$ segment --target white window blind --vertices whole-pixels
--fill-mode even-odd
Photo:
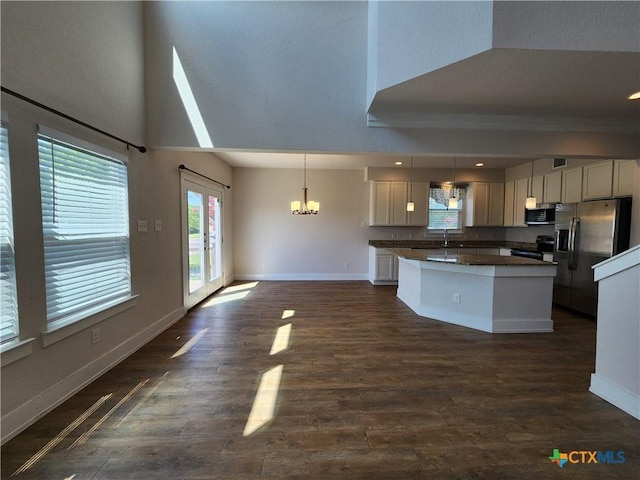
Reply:
[[[1,254],[0,265],[0,310],[1,314],[0,325],[0,342],[5,343],[14,340],[18,334],[18,315],[16,281],[12,213],[11,192],[9,158],[7,131],[5,123],[0,123],[0,247]]]
[[[43,224],[48,323],[77,321],[97,311],[118,299],[128,297],[131,293],[127,166],[125,162],[72,145],[47,135],[39,134],[38,138]]]

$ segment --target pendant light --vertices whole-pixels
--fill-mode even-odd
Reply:
[[[531,179],[529,189],[529,194],[526,199],[525,204],[525,208],[528,209],[533,209],[535,208],[537,204],[537,200],[533,192],[533,177],[534,163],[534,159],[532,159],[531,162]]]
[[[297,215],[313,215],[318,214],[319,210],[319,202],[308,200],[307,196],[306,175],[306,153],[304,156],[304,172],[303,195],[303,202],[297,201],[291,201],[291,210],[292,214]]]
[[[407,212],[413,212],[415,209],[415,205],[413,201],[412,200],[412,195],[413,173],[413,157],[411,157],[410,170],[410,174],[409,193],[408,197],[409,201],[407,202],[406,209]]]
[[[453,209],[458,209],[458,200],[455,194],[455,180],[456,182],[455,175],[456,159],[454,156],[453,165],[453,182],[452,184],[451,195],[448,202],[448,208]]]

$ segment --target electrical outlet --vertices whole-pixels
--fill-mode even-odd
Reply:
[[[100,328],[98,327],[96,328],[94,328],[91,332],[91,343],[93,344],[97,344],[100,340]]]
[[[452,301],[455,303],[460,303],[461,301],[461,297],[460,293],[453,293],[452,297]]]
[[[155,222],[155,231],[161,231],[162,229],[162,220],[158,219],[156,219]]]
[[[345,262],[344,267],[345,269],[349,269],[349,263],[347,262]]]

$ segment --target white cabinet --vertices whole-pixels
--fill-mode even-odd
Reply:
[[[398,283],[398,257],[388,250],[369,246],[369,281],[375,285],[393,285]]]
[[[605,198],[610,198],[612,193],[613,163],[612,160],[585,165],[583,168],[583,177],[582,200],[600,199]]]
[[[503,183],[489,183],[489,221],[488,225],[493,226],[502,226],[503,224],[504,201],[505,191],[505,187]]]
[[[634,185],[636,174],[635,169],[638,168],[634,160],[615,160],[613,167],[613,183],[612,196],[616,197],[633,195]]]
[[[515,185],[514,199],[513,226],[525,226],[525,206],[528,193],[529,179],[527,178],[516,180]]]
[[[496,183],[474,182],[467,189],[467,196],[465,200],[465,207],[466,211],[465,220],[466,227],[491,226],[502,226],[503,222],[504,208],[504,183]]]
[[[528,192],[529,178],[525,178],[520,180],[505,183],[504,198],[504,226],[525,226],[525,205]]]
[[[411,198],[415,204],[415,208],[414,212],[408,212],[407,224],[410,226],[426,226],[428,223],[428,210],[429,188],[429,183],[425,182],[414,182],[410,184]]]
[[[390,202],[389,206],[390,216],[390,225],[407,225],[407,213],[406,209],[407,199],[407,182],[391,182],[390,193]]]
[[[562,171],[562,203],[576,203],[582,201],[582,183],[583,171],[582,167]]]
[[[533,177],[532,182],[532,189],[533,195],[536,199],[537,203],[543,203],[544,193],[544,177],[545,176],[542,175]]]
[[[558,203],[562,201],[562,172],[558,171],[548,174],[544,174],[544,180],[543,199],[542,203]]]
[[[412,199],[415,205],[415,212],[407,212],[406,207],[408,200],[408,182],[398,181],[375,181],[370,183],[370,201],[369,226],[425,226],[427,221],[428,184],[424,182],[413,182],[412,187]]]
[[[514,211],[515,189],[515,182],[511,181],[505,183],[504,194],[504,217],[503,226],[514,226]]]
[[[466,207],[466,214],[465,218],[466,226],[503,226],[504,197],[504,183],[496,183],[474,182],[467,188],[467,196],[465,201]]]

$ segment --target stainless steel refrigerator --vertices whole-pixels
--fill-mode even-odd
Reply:
[[[553,301],[558,304],[586,314],[595,316],[597,311],[597,285],[594,281],[592,266],[629,248],[631,213],[631,198],[615,199],[556,205],[554,259],[558,264],[557,275],[554,282]]]

